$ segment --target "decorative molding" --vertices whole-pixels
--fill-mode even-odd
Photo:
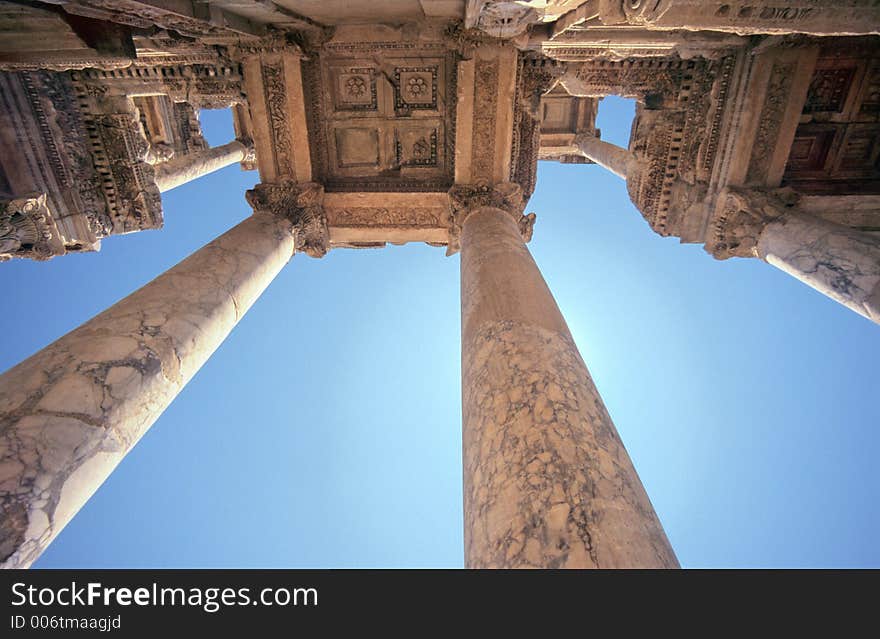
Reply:
[[[271,62],[263,60],[261,64],[262,83],[276,170],[276,174],[282,176],[294,176],[294,166],[292,142],[290,137],[289,110],[284,74],[284,61]]]
[[[99,97],[110,94],[131,95],[155,93],[167,95],[175,102],[186,102],[196,108],[220,109],[244,102],[241,68],[239,64],[215,53],[209,61],[202,56],[193,60],[175,58],[166,62],[147,58],[123,69],[108,71],[97,69],[88,69],[72,72],[71,77],[92,96]]]
[[[749,166],[746,177],[746,183],[761,183],[765,181],[779,137],[780,130],[787,106],[794,79],[797,66],[796,62],[780,62],[774,64],[768,82],[766,95],[750,157]]]
[[[707,61],[694,59],[686,60],[675,57],[649,57],[620,60],[601,59],[582,62],[568,62],[566,72],[561,76],[560,81],[570,95],[584,97],[601,97],[609,95],[641,99],[650,94],[661,95],[668,104],[680,101],[680,91],[686,80],[704,69]]]
[[[497,115],[499,75],[500,61],[496,58],[490,59],[479,59],[475,65],[474,84],[473,132],[471,162],[471,171],[472,181],[476,183],[492,181],[495,160],[496,132],[495,124]]]
[[[267,213],[287,218],[292,222],[295,235],[295,250],[316,258],[323,257],[330,248],[329,229],[323,206],[324,189],[322,185],[315,183],[297,183],[291,180],[284,180],[276,183],[261,183],[246,192],[246,199],[256,213]]]
[[[171,10],[158,7],[153,2],[139,2],[135,0],[71,0],[63,3],[64,10],[68,13],[148,30],[157,27],[178,33],[183,36],[194,38],[204,38],[209,37],[233,40],[254,35],[253,29],[247,21],[241,19],[235,20],[232,15],[224,12],[223,26],[218,25],[215,20],[205,20]],[[176,3],[182,9],[189,3]],[[242,25],[235,29],[236,24]]]
[[[332,216],[333,226],[364,227],[436,228],[446,226],[446,221],[441,219],[441,210],[430,207],[407,207],[402,208],[388,207],[356,207],[334,210]]]

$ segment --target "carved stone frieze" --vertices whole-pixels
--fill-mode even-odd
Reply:
[[[580,86],[583,91],[632,95],[640,99],[630,141],[630,149],[636,161],[633,170],[627,171],[627,186],[631,199],[655,231],[663,235],[679,234],[679,228],[669,226],[670,208],[673,204],[672,185],[678,181],[705,189],[710,181],[718,152],[723,117],[730,89],[736,57],[729,54],[713,60],[647,59],[618,62],[598,61],[569,68],[560,81],[564,86],[567,78],[588,83]]]
[[[727,259],[731,257],[757,257],[756,249],[760,236],[766,225],[783,214],[797,202],[797,195],[792,191],[784,189],[769,191],[742,189],[728,187],[718,196],[715,212],[711,220],[705,249],[717,259]]]
[[[793,0],[769,2],[757,2],[753,0],[731,0],[723,2],[709,2],[705,0],[599,0],[598,20],[607,25],[628,25],[662,29],[681,29],[726,31],[745,35],[787,33],[806,33],[818,35],[859,34],[877,33],[880,10],[875,0]]]
[[[762,183],[766,178],[779,137],[780,130],[786,110],[795,75],[796,62],[781,61],[774,64],[770,76],[767,87],[767,92],[753,145],[746,179],[746,183]]]
[[[63,3],[64,9],[67,13],[122,24],[141,29],[153,29],[157,27],[178,33],[184,36],[199,38],[209,37],[232,40],[253,35],[240,28],[236,29],[233,22],[225,21],[223,26],[210,19],[202,19],[184,13],[184,7],[189,3],[179,3],[180,10],[175,11],[169,2],[169,8],[163,8],[152,2],[140,2],[136,0],[71,0]]]
[[[468,215],[481,207],[490,207],[499,208],[507,212],[516,220],[523,238],[527,242],[531,240],[536,217],[535,213],[523,214],[525,203],[521,186],[515,183],[507,182],[493,186],[481,185],[456,185],[449,190],[450,211],[449,238],[447,248],[447,255],[452,255],[460,250],[460,238],[461,228]]]
[[[337,226],[364,227],[397,227],[408,228],[421,227],[434,228],[444,226],[446,221],[440,218],[442,211],[431,207],[407,207],[403,208],[391,207],[353,207],[344,209],[336,209],[333,214],[333,223]]]
[[[112,201],[110,215],[113,226],[113,233],[122,233],[162,227],[163,221],[161,199],[155,180],[154,168],[147,162],[149,145],[141,128],[137,111],[130,102],[121,100],[108,107],[109,112],[88,114],[87,118],[100,142],[100,152],[93,155],[93,159],[99,173],[109,179],[105,184],[105,195]]]
[[[186,102],[196,108],[220,109],[244,102],[241,68],[239,64],[215,53],[213,59],[190,62],[184,59],[161,63],[155,60],[151,65],[134,64],[124,69],[109,71],[98,69],[87,69],[73,73],[72,77],[88,94],[98,97],[109,94],[128,95],[165,94],[175,102]]]
[[[491,181],[493,171],[496,129],[495,125],[498,97],[498,77],[500,64],[497,59],[479,60],[475,67],[473,137],[471,163],[471,173],[474,180],[486,180]]]
[[[294,224],[296,250],[316,258],[323,257],[329,249],[330,245],[328,223],[323,207],[324,190],[322,185],[315,183],[298,183],[291,180],[285,180],[275,183],[261,183],[246,192],[246,199],[256,213],[269,213],[287,218]]]
[[[46,204],[46,193],[30,195],[9,200],[0,200],[0,261],[6,261],[12,258],[27,258],[39,260],[45,260],[65,252],[56,226]]]
[[[602,97],[608,95],[618,95],[624,97],[643,99],[650,95],[662,96],[665,104],[678,101],[680,92],[685,79],[692,76],[701,62],[670,57],[671,58],[636,58],[617,61],[604,59],[566,63],[566,70],[560,78],[560,82],[570,95],[585,97]]]
[[[264,95],[276,167],[277,175],[292,176],[294,172],[292,141],[290,135],[288,120],[287,96],[283,61],[276,62],[262,62],[261,69]]]

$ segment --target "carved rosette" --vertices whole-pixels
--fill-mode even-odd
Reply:
[[[312,257],[321,258],[329,251],[329,229],[323,206],[324,189],[322,185],[315,183],[298,183],[291,180],[286,180],[275,183],[261,183],[246,192],[246,199],[253,208],[255,213],[268,213],[284,217],[290,220],[294,227],[296,252],[303,252]]]
[[[45,260],[65,252],[58,230],[46,204],[46,194],[35,194],[0,202],[0,261],[6,261],[12,258],[27,258],[39,260]]]
[[[522,214],[525,205],[521,188],[517,183],[507,182],[495,186],[481,185],[456,185],[449,190],[450,210],[449,238],[447,248],[447,256],[457,253],[460,249],[460,240],[461,228],[469,214],[482,207],[493,207],[502,209],[511,215],[517,223],[524,241],[529,242],[532,237],[536,213]]]
[[[785,190],[770,191],[749,190],[726,188],[719,196],[714,216],[710,224],[709,236],[704,248],[718,260],[734,257],[757,257],[757,247],[760,236],[767,224],[783,215],[797,201],[794,192]]]
[[[672,0],[621,0],[621,9],[626,19],[627,23],[634,25],[649,25],[654,23],[667,12],[672,4]]]

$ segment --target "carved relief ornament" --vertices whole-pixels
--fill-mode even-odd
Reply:
[[[757,247],[760,236],[766,226],[781,216],[797,202],[797,196],[792,190],[778,189],[774,191],[763,191],[755,189],[739,189],[728,187],[719,196],[714,217],[710,224],[710,234],[704,248],[717,259],[727,259],[731,257],[757,257]]]
[[[329,229],[323,206],[324,189],[322,185],[315,183],[300,183],[290,180],[273,183],[261,183],[246,192],[246,199],[256,213],[269,213],[289,219],[292,223],[294,228],[296,250],[316,258],[323,257],[329,249]]]
[[[460,250],[460,241],[461,229],[468,215],[482,207],[492,207],[501,209],[510,214],[517,223],[524,241],[529,242],[532,237],[536,213],[522,214],[525,204],[520,185],[510,182],[493,185],[456,185],[449,190],[451,220],[449,227],[449,237],[446,256],[452,255]]]
[[[0,202],[0,261],[6,261],[14,257],[45,260],[65,252],[60,240],[58,231],[46,204],[46,193],[39,193]]]

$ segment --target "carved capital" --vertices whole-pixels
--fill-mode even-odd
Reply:
[[[767,191],[727,188],[718,197],[715,213],[711,222],[705,249],[717,259],[727,259],[731,257],[756,257],[758,241],[763,230],[768,224],[783,215],[796,204],[797,196],[793,191],[783,189]]]
[[[322,257],[329,251],[329,229],[323,206],[324,190],[322,185],[315,183],[298,183],[291,180],[275,183],[261,183],[246,192],[246,199],[256,212],[269,213],[290,219],[294,227],[296,251],[305,253],[316,258]]]
[[[153,166],[169,161],[175,156],[175,149],[169,145],[163,142],[157,142],[159,143],[150,144],[149,148],[144,159],[145,162]]]
[[[540,21],[540,16],[533,8],[517,2],[506,0],[478,0],[480,5],[476,17],[476,28],[489,36],[502,39],[513,38],[522,34],[533,24]]]
[[[482,207],[492,207],[502,209],[512,216],[518,225],[525,242],[531,241],[536,214],[523,215],[524,203],[521,186],[512,182],[506,182],[494,186],[482,185],[455,185],[449,191],[451,219],[449,227],[449,240],[446,255],[452,255],[460,250],[460,239],[461,229],[468,215]]]
[[[46,204],[46,193],[35,194],[0,202],[0,261],[6,261],[14,257],[45,260],[65,252],[56,226]]]
[[[245,155],[241,162],[243,164],[248,164],[253,165],[256,161],[256,154],[255,145],[253,139],[249,137],[240,137],[236,140],[246,147]]]

